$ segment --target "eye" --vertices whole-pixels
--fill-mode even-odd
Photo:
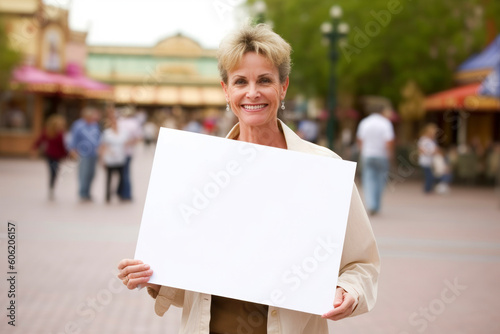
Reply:
[[[267,77],[264,77],[260,79],[259,82],[264,83],[271,83],[272,81],[271,79]]]
[[[234,81],[235,86],[236,85],[241,85],[246,83],[246,80],[241,78],[237,79]]]

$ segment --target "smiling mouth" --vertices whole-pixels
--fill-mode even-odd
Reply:
[[[242,105],[243,109],[250,111],[253,111],[262,109],[266,107],[268,105],[266,104],[260,104],[258,105]]]

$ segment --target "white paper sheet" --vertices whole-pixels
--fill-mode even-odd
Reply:
[[[170,129],[162,128],[160,132],[141,224],[135,257],[149,264],[154,271],[151,282],[167,286],[259,303],[315,314],[322,314],[332,309],[354,179],[355,163],[336,159]]]

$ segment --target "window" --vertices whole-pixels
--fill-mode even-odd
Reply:
[[[33,124],[33,117],[35,105],[35,99],[32,93],[9,91],[4,91],[0,97],[0,132],[30,132]]]

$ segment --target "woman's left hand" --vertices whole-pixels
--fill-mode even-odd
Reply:
[[[357,305],[357,300],[351,295],[342,288],[337,286],[334,303],[334,309],[322,315],[322,318],[324,318],[336,321],[350,316],[354,310]]]

